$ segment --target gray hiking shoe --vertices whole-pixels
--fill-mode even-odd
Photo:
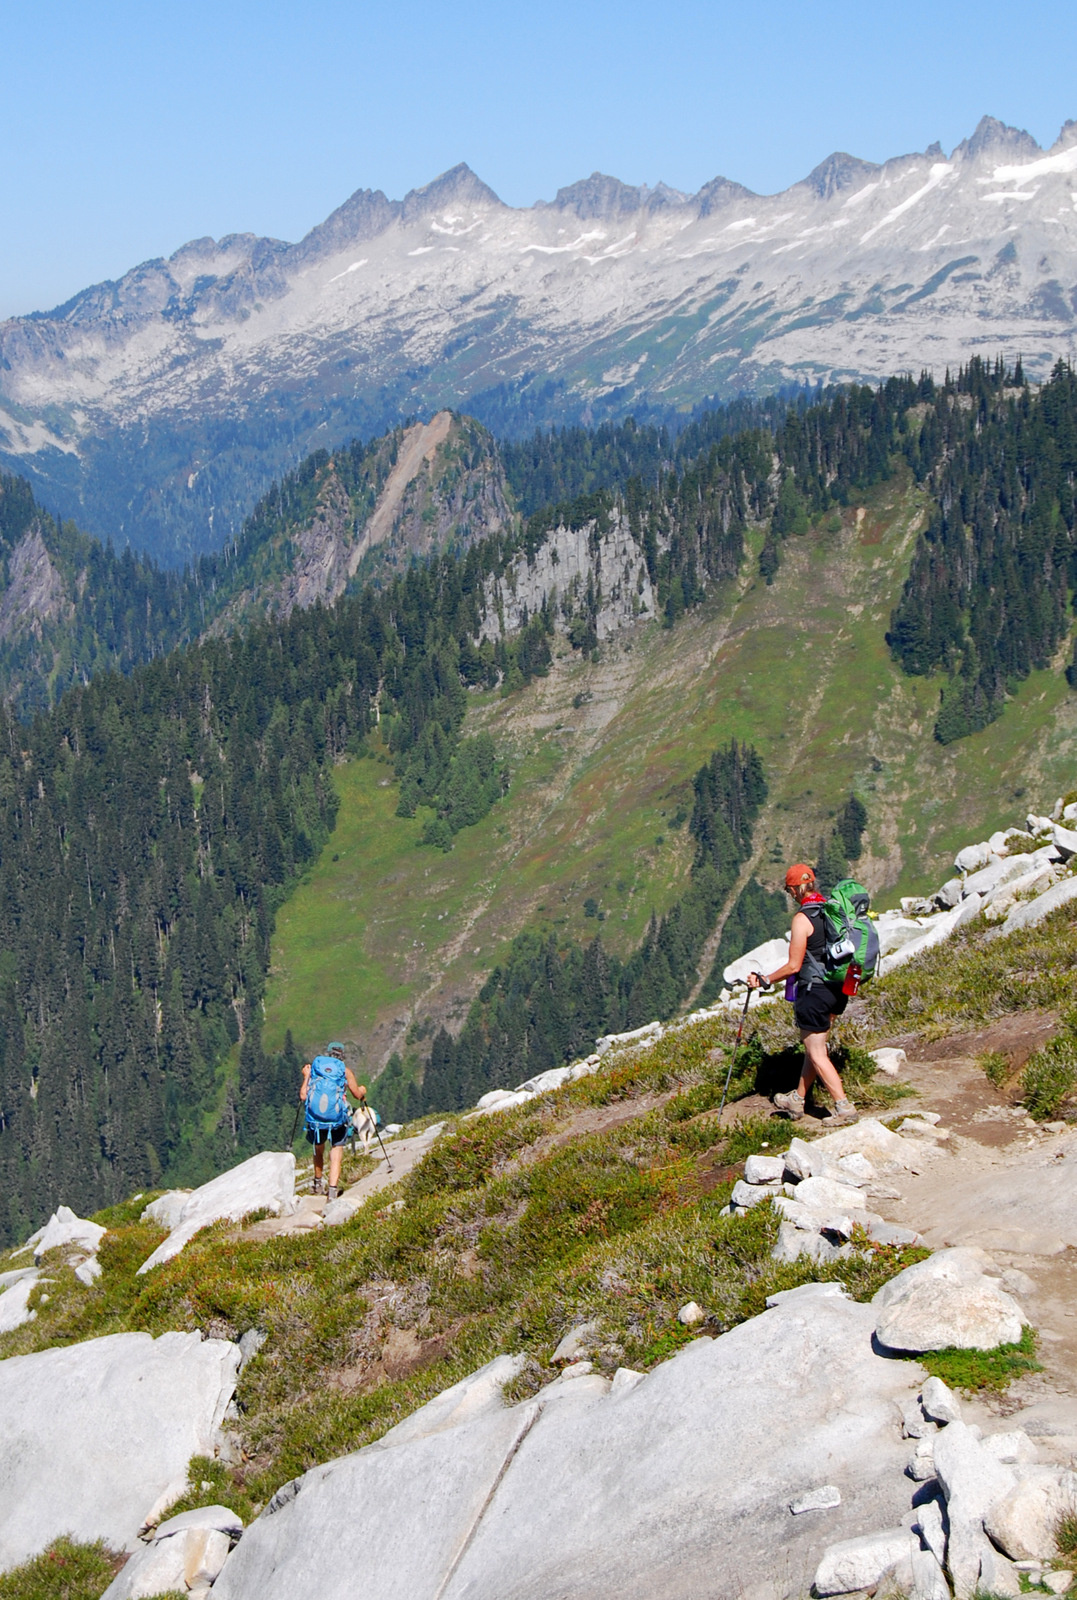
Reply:
[[[312,1193],[315,1195],[320,1195],[325,1193],[326,1188],[325,1179],[318,1177],[313,1178]]]
[[[331,1203],[337,1199],[340,1191],[338,1186],[329,1186],[327,1193],[328,1202]]]
[[[791,1091],[787,1093],[777,1093],[773,1098],[773,1103],[776,1108],[784,1113],[792,1120],[799,1120],[804,1116],[805,1102],[798,1092]]]
[[[831,1115],[832,1120],[855,1121],[858,1117],[858,1111],[852,1101],[847,1098],[837,1102]]]

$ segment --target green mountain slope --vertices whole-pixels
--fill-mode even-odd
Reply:
[[[416,822],[395,816],[396,783],[384,759],[353,761],[333,773],[340,806],[333,841],[278,915],[266,1001],[265,1041],[279,1047],[288,1028],[303,1045],[341,1035],[361,1046],[374,1073],[394,1050],[424,1054],[437,1023],[458,1028],[472,994],[518,930],[533,924],[579,940],[595,936],[623,956],[639,943],[653,909],[662,914],[685,889],[692,852],[683,822],[691,809],[691,777],[710,752],[733,736],[757,746],[771,791],[755,831],[754,859],[741,872],[777,884],[789,859],[814,859],[848,793],[861,795],[870,815],[858,871],[884,904],[939,882],[956,847],[1011,821],[1015,809],[1071,787],[1077,744],[1077,702],[1058,667],[1031,673],[994,724],[945,747],[933,735],[940,681],[902,673],[883,637],[928,512],[924,492],[900,477],[785,545],[782,567],[768,586],[750,561],[672,629],[641,620],[603,644],[597,663],[558,642],[549,674],[511,696],[474,695],[464,729],[490,731],[513,774],[507,798],[445,854],[415,848]]]

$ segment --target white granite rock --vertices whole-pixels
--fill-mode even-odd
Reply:
[[[950,1600],[950,1590],[941,1563],[930,1549],[914,1549],[910,1555],[911,1581],[908,1591],[908,1600]]]
[[[907,1061],[907,1055],[903,1048],[897,1047],[881,1047],[870,1052],[871,1058],[875,1061],[877,1069],[885,1075],[891,1077],[897,1076],[901,1068]]]
[[[782,1191],[778,1184],[753,1184],[738,1178],[730,1195],[730,1205],[736,1209],[748,1209],[770,1198],[780,1195]]]
[[[1022,1593],[1019,1573],[1012,1562],[985,1539],[980,1554],[980,1567],[978,1591],[981,1596],[1001,1597],[1005,1600],[1015,1600]]]
[[[40,1233],[34,1246],[34,1260],[39,1261],[49,1251],[56,1248],[75,1245],[92,1254],[96,1252],[106,1232],[105,1227],[77,1216],[69,1207],[60,1205]]]
[[[955,929],[967,903],[963,901],[958,907],[925,920],[919,935],[905,943],[886,958],[884,969],[888,972],[921,954],[950,936]]]
[[[989,842],[979,842],[965,847],[956,854],[954,864],[958,872],[967,874],[974,872],[984,867],[992,858],[995,853],[992,849]]]
[[[661,1037],[664,1031],[663,1025],[656,1020],[635,1029],[622,1033],[603,1036],[596,1041],[595,1053],[601,1057],[608,1053],[610,1049],[644,1045]]]
[[[1030,856],[995,856],[995,859],[977,872],[972,872],[965,880],[965,894],[990,894],[1004,883],[1010,883],[1012,878],[1023,878],[1029,868]]]
[[[792,1515],[801,1515],[808,1512],[831,1509],[841,1505],[841,1490],[835,1485],[824,1485],[805,1492],[792,1501],[789,1508]]]
[[[944,1566],[946,1561],[946,1523],[943,1503],[937,1498],[932,1497],[917,1508],[917,1522],[914,1526],[918,1526],[924,1546],[933,1553],[940,1565]]]
[[[821,1263],[828,1263],[846,1258],[853,1253],[850,1244],[834,1244],[817,1232],[809,1232],[788,1221],[783,1221],[779,1227],[778,1237],[771,1253],[773,1260],[786,1263],[805,1258]]]
[[[158,1525],[154,1533],[155,1540],[165,1538],[188,1529],[216,1530],[231,1535],[241,1535],[244,1525],[242,1520],[232,1509],[216,1504],[190,1510],[168,1518]]]
[[[1051,1593],[1059,1596],[1067,1594],[1074,1584],[1075,1574],[1072,1570],[1059,1569],[1042,1574],[1041,1581]]]
[[[1069,874],[1034,899],[1017,903],[1008,913],[1002,925],[1002,933],[1009,933],[1023,927],[1035,925],[1056,910],[1077,898],[1077,875]]]
[[[565,1066],[548,1070],[529,1079],[525,1082],[517,1086],[517,1091],[526,1091],[532,1094],[544,1093],[558,1089],[570,1080],[571,1066]]]
[[[862,1206],[863,1197],[858,1188],[823,1177],[812,1176],[801,1181],[796,1187],[794,1196],[797,1202],[821,1213],[840,1212],[846,1210],[855,1210]]]
[[[766,1184],[780,1184],[783,1178],[785,1166],[784,1158],[780,1156],[770,1156],[759,1154],[753,1154],[746,1158],[744,1176],[746,1182],[753,1185]]]
[[[767,941],[749,951],[726,966],[723,973],[723,979],[726,985],[745,980],[753,971],[759,971],[765,975],[783,964],[788,956],[788,938],[776,938]]]
[[[947,1424],[961,1419],[960,1403],[950,1388],[938,1376],[931,1376],[925,1381],[921,1393],[921,1404],[925,1416],[938,1423]]]
[[[503,1600],[587,1596],[589,1600],[687,1600],[688,1596],[741,1594],[746,1573],[763,1593],[806,1593],[819,1557],[819,1518],[790,1516],[788,1506],[809,1485],[841,1475],[841,1530],[856,1534],[896,1524],[908,1508],[908,1481],[901,1478],[902,1449],[892,1422],[894,1407],[914,1393],[915,1375],[909,1365],[881,1359],[871,1348],[872,1311],[842,1297],[793,1298],[715,1340],[697,1339],[632,1386],[606,1384],[595,1374],[551,1385],[535,1399],[506,1410],[499,1388],[485,1372],[468,1381],[485,1385],[489,1407],[456,1424],[439,1412],[435,1431],[421,1412],[372,1446],[305,1474],[249,1527],[213,1587],[214,1600],[296,1600],[316,1571],[319,1600],[352,1600],[360,1586],[365,1600]]]
[[[36,1312],[29,1309],[28,1304],[29,1297],[35,1286],[39,1275],[36,1269],[31,1269],[27,1275],[21,1275],[0,1294],[0,1334],[10,1332],[36,1317]]]
[[[844,1285],[831,1280],[803,1284],[786,1290],[776,1291],[766,1298],[767,1310],[795,1303],[798,1308],[818,1299],[848,1299]]]
[[[148,1600],[165,1592],[195,1590],[212,1584],[222,1569],[229,1553],[230,1541],[228,1533],[205,1526],[188,1525],[165,1537],[158,1536],[155,1541],[133,1555],[106,1590],[101,1600]]]
[[[528,1102],[535,1097],[532,1091],[520,1089],[513,1091],[493,1091],[483,1097],[477,1109],[483,1115],[489,1115],[513,1109]]]
[[[906,1467],[907,1475],[916,1482],[925,1482],[935,1477],[934,1454],[935,1432],[923,1434],[917,1441]]]
[[[984,1520],[1001,1500],[1012,1491],[1017,1481],[1013,1469],[997,1462],[982,1447],[976,1434],[961,1421],[953,1421],[941,1430],[934,1440],[934,1467],[947,1502],[948,1532],[947,1558],[957,1600],[968,1600],[977,1592],[983,1559],[988,1556],[990,1548],[983,1530]]]
[[[1019,1480],[1009,1492],[991,1508],[985,1519],[985,1527],[992,1540],[1013,1560],[1051,1560],[1059,1554],[1055,1535],[1062,1516],[1077,1514],[1077,1473],[1048,1465],[1027,1465],[1022,1468]]]
[[[906,1140],[886,1127],[875,1118],[863,1117],[859,1121],[826,1134],[812,1142],[811,1150],[824,1158],[839,1158],[850,1153],[860,1153],[873,1162],[881,1164],[892,1162],[903,1166],[909,1160],[919,1160],[919,1151]]]
[[[1037,1462],[1038,1456],[1038,1449],[1024,1429],[1015,1429],[1006,1432],[988,1435],[982,1438],[981,1442],[985,1450],[995,1459],[1005,1464],[1023,1465]]]
[[[590,1320],[571,1328],[563,1336],[551,1356],[551,1364],[556,1365],[575,1361],[582,1355],[593,1350],[601,1337],[601,1326],[597,1320]]]
[[[240,1352],[234,1344],[173,1331],[154,1339],[147,1333],[119,1334],[0,1361],[0,1571],[29,1559],[63,1532],[81,1540],[103,1539],[114,1548],[123,1548],[168,1499],[181,1494],[192,1454],[213,1454],[223,1416],[234,1390]],[[56,1425],[42,1426],[44,1418],[61,1419]]]
[[[1077,853],[1077,832],[1055,823],[1051,831],[1053,843],[1066,860]]]
[[[699,1326],[706,1321],[706,1312],[694,1301],[690,1301],[680,1308],[677,1314],[677,1319],[682,1325],[690,1328]]]
[[[186,1560],[185,1537],[180,1536],[158,1543],[152,1543],[133,1554],[105,1591],[100,1600],[146,1600],[171,1592],[184,1592],[187,1587],[185,1576]]]
[[[910,1559],[918,1544],[908,1528],[900,1527],[837,1542],[827,1547],[817,1568],[814,1579],[814,1593],[823,1597],[844,1594],[873,1587],[903,1559]]]
[[[879,1314],[875,1332],[881,1344],[890,1349],[917,1352],[955,1347],[988,1350],[1020,1341],[1023,1317],[1016,1302],[986,1277],[972,1283],[957,1283],[941,1279],[917,1281],[902,1298],[890,1301]]]
[[[103,1270],[96,1256],[91,1255],[78,1264],[74,1270],[74,1277],[86,1287],[91,1287],[101,1275]]]
[[[984,902],[984,897],[975,893],[970,893],[962,902],[959,908],[951,931],[955,932],[969,923],[982,913]]]
[[[884,963],[888,963],[888,958],[905,944],[918,937],[923,932],[923,923],[913,917],[907,917],[899,912],[887,912],[881,914],[877,922],[877,928],[880,944],[880,958]]]
[[[202,1228],[221,1220],[239,1221],[243,1216],[258,1210],[266,1210],[275,1215],[291,1215],[295,1209],[294,1187],[295,1159],[291,1152],[261,1152],[191,1192],[180,1211],[178,1221],[169,1235],[137,1270],[141,1275],[178,1254]]]
[[[144,1208],[140,1220],[154,1223],[170,1231],[178,1225],[184,1206],[192,1193],[187,1189],[167,1190]]]

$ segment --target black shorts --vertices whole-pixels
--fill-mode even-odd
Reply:
[[[305,1130],[307,1141],[313,1145],[321,1145],[329,1138],[333,1147],[343,1144],[349,1136],[350,1128],[346,1123],[330,1129],[322,1128],[317,1129],[308,1125]]]
[[[798,990],[794,1006],[795,1023],[802,1032],[827,1032],[831,1024],[831,1017],[841,1015],[846,1009],[849,997],[842,992],[841,982],[828,983],[816,982],[809,987]]]

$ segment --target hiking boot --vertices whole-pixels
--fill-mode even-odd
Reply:
[[[835,1103],[834,1109],[831,1115],[832,1120],[855,1121],[858,1116],[858,1111],[852,1101],[847,1098]]]
[[[329,1186],[327,1193],[328,1202],[331,1203],[337,1199],[340,1191],[338,1186]]]
[[[798,1092],[792,1091],[786,1093],[777,1093],[773,1098],[773,1103],[776,1108],[784,1113],[792,1120],[799,1120],[804,1116],[805,1104],[804,1100]]]
[[[316,1195],[324,1194],[326,1190],[326,1186],[324,1178],[318,1177],[313,1178],[312,1193]]]

